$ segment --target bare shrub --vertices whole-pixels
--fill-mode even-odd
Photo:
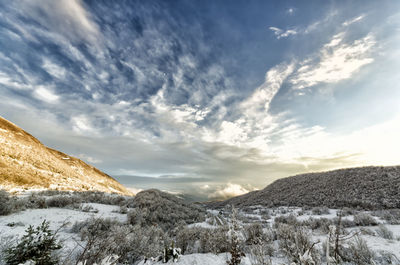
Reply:
[[[65,207],[81,202],[75,197],[68,196],[62,195],[57,195],[55,196],[54,196],[47,198],[45,202],[47,207],[65,208]]]
[[[202,253],[215,253],[213,254],[223,253],[229,251],[230,247],[228,235],[228,226],[222,226],[220,227],[211,229],[207,228],[199,227],[183,227],[179,229],[175,238],[177,247],[181,248],[183,254]]]
[[[325,206],[321,207],[316,207],[312,208],[311,213],[312,211],[312,214],[316,215],[320,215],[329,214],[330,212],[329,208],[328,208]]]
[[[362,265],[367,265],[374,264],[373,260],[374,260],[375,255],[373,251],[369,248],[365,240],[358,236],[354,238],[354,239],[349,245],[349,247],[345,253],[344,251],[346,261],[353,263],[351,264]]]
[[[380,251],[378,256],[375,257],[376,264],[384,265],[399,264],[400,264],[400,260],[397,257],[397,256],[392,253],[385,251]]]
[[[277,225],[281,223],[284,224],[296,225],[299,224],[295,215],[293,214],[289,214],[291,215],[285,216],[283,215],[275,217],[274,222],[275,227],[277,227]]]
[[[87,204],[85,205],[80,205],[79,209],[84,212],[88,212],[97,213],[100,211],[92,206],[92,205]]]
[[[274,252],[273,242],[274,238],[273,232],[269,230],[265,231],[259,222],[245,227],[243,232],[247,246],[248,251],[247,251],[250,255],[249,257],[252,262],[252,264],[263,265],[271,264],[271,257]]]
[[[374,226],[378,224],[374,217],[373,218],[370,214],[361,212],[361,213],[356,214],[354,217],[354,221],[355,225],[360,226]]]
[[[330,219],[324,218],[314,218],[310,217],[310,218],[304,221],[303,224],[313,230],[319,230],[324,233],[328,233],[329,231],[329,226],[332,225],[332,221]]]
[[[245,243],[248,245],[258,244],[260,242],[258,241],[268,242],[272,242],[274,238],[272,231],[268,230],[264,230],[264,229],[260,223],[254,223],[244,227],[243,232],[245,240]]]
[[[390,210],[385,210],[375,211],[373,214],[383,219],[388,223],[393,225],[400,224],[400,209],[388,209]]]
[[[379,225],[378,229],[376,231],[377,235],[378,235],[383,238],[390,240],[393,240],[394,239],[393,232],[389,230],[386,226],[382,225]]]
[[[304,228],[299,226],[293,226],[281,223],[277,226],[277,237],[279,240],[279,247],[282,252],[288,257],[289,262],[293,262],[297,264],[304,264],[301,259],[306,254],[311,257],[313,261],[316,264],[320,262],[320,256],[318,250],[314,247],[316,243],[311,242],[311,236],[308,231]]]
[[[346,228],[355,227],[356,225],[356,223],[352,220],[345,218],[341,218],[341,221],[340,222],[342,227]],[[338,224],[339,220],[338,216],[337,218],[336,216],[333,220],[334,225],[335,224]]]
[[[249,258],[251,262],[252,265],[272,265],[271,256],[269,253],[271,252],[270,245],[261,242],[258,244],[252,245],[250,248],[250,254]]]
[[[245,254],[242,249],[243,248],[240,233],[241,228],[237,218],[237,211],[236,209],[232,207],[232,213],[230,221],[229,234],[230,243],[231,247],[229,251],[230,255],[231,254],[230,258],[227,262],[228,265],[238,265],[240,264],[242,259],[245,255]]]
[[[11,199],[9,193],[3,190],[0,190],[0,216],[3,215],[7,215],[11,213],[12,212],[12,208],[10,206]]]
[[[362,227],[361,226],[360,231],[362,235],[366,235],[375,236],[375,232],[371,229]]]
[[[227,252],[231,249],[231,245],[228,234],[229,230],[227,226],[223,226],[215,229],[203,229],[199,239],[199,247],[198,252],[203,253],[208,253],[210,252],[215,254]]]
[[[344,207],[339,211],[337,213],[338,215],[339,213],[340,212],[342,216],[344,216],[355,215],[357,211],[351,208],[345,207]]]
[[[34,193],[31,193],[26,199],[27,205],[26,203],[27,208],[36,209],[40,209],[47,208],[46,199],[44,196],[41,196]]]

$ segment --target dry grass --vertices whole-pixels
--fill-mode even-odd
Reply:
[[[111,177],[97,169],[76,158],[67,155],[63,153],[45,146],[39,141],[31,135],[15,125],[0,117],[0,185],[6,189],[14,187],[26,189],[37,188],[47,188],[59,190],[96,190],[106,192],[111,192],[129,195],[133,195],[127,189]]]

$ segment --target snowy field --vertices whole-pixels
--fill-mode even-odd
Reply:
[[[291,231],[302,232],[294,235],[294,240],[300,240],[301,235],[306,235],[308,242],[312,244],[313,255],[317,255],[319,260],[316,264],[326,264],[327,243],[332,236],[340,215],[341,236],[348,239],[341,241],[343,251],[363,251],[367,248],[375,264],[400,264],[400,220],[396,214],[397,210],[393,212],[383,211],[362,211],[350,209],[343,210],[322,208],[314,209],[291,207],[268,208],[256,206],[244,209],[239,209],[235,221],[240,229],[236,231],[239,243],[245,255],[242,259],[240,264],[246,265],[265,264],[291,264],[290,251]],[[138,244],[136,248],[143,247],[139,244],[154,245],[151,250],[142,250],[134,262],[128,264],[166,264],[160,261],[145,260],[138,258],[145,253],[149,253],[162,255],[162,246],[158,243],[165,234],[160,234],[157,226],[142,234],[131,226],[133,218],[130,212],[136,210],[119,205],[111,205],[96,203],[81,203],[72,207],[59,208],[55,207],[40,209],[27,209],[6,215],[0,216],[0,250],[3,250],[18,241],[29,226],[39,226],[44,220],[48,221],[52,231],[57,231],[57,237],[63,245],[62,249],[58,251],[59,256],[65,261],[69,259],[76,260],[87,244],[88,239],[83,237],[83,230],[76,224],[83,224],[87,221],[98,218],[111,220],[111,230],[118,231],[119,239],[112,244]],[[204,221],[185,225],[170,231],[168,235],[168,242],[175,242],[175,246],[186,247],[185,251],[176,261],[170,260],[167,264],[179,264],[183,265],[200,264],[220,265],[225,264],[232,257],[228,250],[219,245],[227,244],[231,237],[232,229],[232,214],[230,209],[214,210],[206,210]],[[265,259],[264,263],[259,263],[260,252],[254,252],[261,249]],[[209,242],[202,242],[208,238],[201,237],[205,233],[210,233]],[[369,264],[360,262],[348,262],[342,264]],[[300,260],[310,258],[302,252]],[[285,248],[284,240],[289,242]],[[208,249],[204,245],[208,246],[210,252],[204,253]],[[304,262],[296,264],[314,264]],[[261,230],[256,230],[258,224]],[[120,238],[125,236],[130,239]],[[99,244],[98,248],[104,245]]]

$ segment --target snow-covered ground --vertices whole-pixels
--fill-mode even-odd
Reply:
[[[37,226],[41,224],[44,220],[49,221],[51,229],[55,231],[62,227],[58,232],[58,236],[62,240],[65,251],[77,248],[77,244],[80,240],[77,234],[71,233],[72,226],[77,222],[81,222],[93,217],[110,218],[125,223],[128,215],[119,213],[120,207],[116,206],[93,203],[83,203],[79,209],[52,208],[44,209],[30,209],[5,216],[0,216],[0,241],[8,240],[13,237],[16,238],[22,236],[29,225]],[[291,216],[295,216],[298,221],[306,221],[311,218],[316,219],[326,218],[331,220],[338,217],[338,209],[329,209],[329,213],[325,212],[322,214],[313,214],[311,210],[306,211],[300,208],[284,207],[269,209],[261,207],[255,207],[245,212],[241,212],[241,225],[245,226],[250,223],[260,222],[267,226],[272,227],[277,218]],[[386,239],[378,235],[379,226],[354,226],[345,229],[351,233],[357,233],[366,241],[368,246],[376,253],[383,251],[392,253],[400,259],[400,225],[394,225],[388,224],[383,220],[375,216],[373,217],[378,224],[383,224],[387,229],[393,233],[393,239]],[[187,265],[203,264],[216,265],[225,265],[228,259],[230,254],[224,253],[216,255],[211,253],[199,254],[190,254],[181,256],[176,264]],[[189,225],[189,227],[199,227],[211,229],[216,228],[223,223],[229,222],[229,214],[220,211],[208,210],[206,221]],[[322,250],[322,244],[327,241],[327,234],[319,230],[311,231],[313,242],[319,242],[316,247]],[[288,260],[280,253],[271,258],[272,264],[286,264]],[[246,265],[251,265],[250,257],[248,256],[243,259],[241,264]],[[354,221],[354,215],[345,215],[342,220]],[[151,264],[162,264],[161,262],[141,261],[140,265]],[[278,248],[277,242],[274,242],[275,247]],[[371,212],[364,212],[371,215]]]
[[[126,223],[127,216],[123,214],[118,213],[120,207],[118,206],[93,203],[82,203],[81,208],[87,207],[87,209],[91,209],[88,213],[78,209],[75,210],[62,208],[30,209],[5,216],[0,216],[0,240],[9,240],[16,239],[24,234],[29,225],[38,226],[45,220],[49,222],[50,229],[54,231],[60,230],[57,233],[59,238],[63,243],[65,251],[66,252],[75,248],[79,248],[77,241],[79,242],[79,239],[76,234],[70,232],[70,230],[75,223],[83,221],[93,217],[109,218]]]
[[[230,256],[226,253],[216,255],[214,254],[208,253],[204,254],[201,253],[197,254],[193,254],[185,255],[181,256],[177,262],[173,262],[172,260],[167,263],[162,263],[161,261],[157,262],[148,261],[146,262],[142,261],[137,265],[149,265],[168,264],[191,265],[226,265],[228,260]],[[248,258],[244,258],[241,264],[244,265],[251,265],[251,264]]]

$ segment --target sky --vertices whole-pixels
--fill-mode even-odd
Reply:
[[[21,127],[39,139],[43,144],[79,158],[114,177],[134,191],[150,188],[156,188],[197,200],[222,199],[263,188],[277,179],[301,173],[370,165],[400,165],[400,1],[393,0],[325,1],[288,1],[208,0],[144,1],[20,0],[10,1],[0,0],[0,115]]]

